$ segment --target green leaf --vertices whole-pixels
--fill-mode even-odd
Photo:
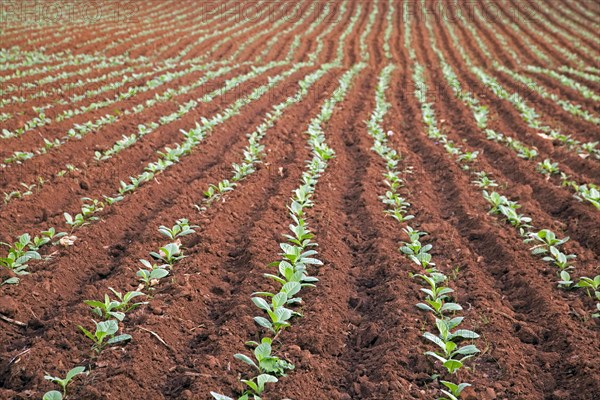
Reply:
[[[63,395],[59,392],[55,390],[45,393],[42,400],[61,400],[63,399]]]
[[[422,336],[431,341],[437,345],[443,350],[446,351],[446,343],[441,339],[437,336],[428,332],[425,332]]]
[[[153,269],[150,273],[150,279],[161,279],[169,275],[169,271],[167,269],[161,268],[155,268],[157,269]]]
[[[65,378],[65,380],[69,381],[73,379],[75,376],[80,374],[84,372],[85,371],[85,367],[81,366],[79,366],[70,370],[67,374]]]
[[[443,363],[444,367],[446,367],[451,374],[455,373],[455,372],[463,366],[463,363],[461,361],[450,359],[452,360],[448,360]]]
[[[13,284],[15,285],[19,283],[19,278],[15,277],[14,277],[4,280],[0,286],[2,285],[9,284]]]
[[[475,339],[480,337],[478,334],[470,330],[461,329],[452,333],[452,337],[461,337],[467,339]]]
[[[104,303],[100,301],[90,300],[85,300],[84,303],[85,304],[91,307],[97,307],[103,309],[104,309],[105,304]]]
[[[449,311],[458,311],[462,310],[462,306],[456,303],[446,303],[441,307],[440,311],[442,312]]]
[[[272,300],[273,308],[277,309],[285,305],[287,301],[288,297],[285,293],[280,292],[274,296]]]
[[[274,376],[267,374],[262,374],[257,377],[257,381],[260,392],[258,392],[258,394],[262,393],[263,390],[264,392],[264,385],[267,383],[274,383],[278,382],[278,379]]]
[[[479,348],[478,350],[477,347],[473,345],[466,345],[468,346],[464,346],[457,350],[456,353],[464,355],[471,355],[479,352]]]
[[[270,357],[272,349],[271,345],[267,343],[261,343],[254,351],[256,358],[260,361],[266,358]]]
[[[259,370],[260,370],[258,366],[256,365],[252,359],[247,356],[239,353],[234,355],[234,358],[239,360],[245,363],[254,367]]]
[[[272,331],[274,331],[273,326],[271,322],[265,318],[261,317],[254,317],[255,322],[259,325]]]
[[[246,380],[242,379],[241,382],[242,382],[248,386],[256,393],[260,393],[259,390],[259,389],[256,383],[252,381],[248,380]]]
[[[252,300],[253,303],[259,308],[263,310],[268,311],[271,309],[269,305],[263,298],[257,297],[253,297]]]
[[[93,341],[96,342],[96,337],[89,331],[82,327],[83,326],[78,325],[78,327],[85,335],[86,336]]]
[[[132,338],[132,336],[128,334],[123,334],[110,338],[107,342],[107,344],[113,344],[118,343],[124,341],[131,340]]]
[[[115,320],[107,320],[109,321],[105,321],[98,323],[97,327],[97,331],[105,333],[107,335],[111,335],[115,334],[118,330],[118,322]]]

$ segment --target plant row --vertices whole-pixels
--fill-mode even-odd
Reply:
[[[453,68],[447,63],[443,54],[438,48],[430,21],[426,20],[426,26],[429,32],[430,44],[433,51],[437,56],[442,68],[442,73],[446,81],[453,92],[457,100],[461,101],[471,110],[477,126],[481,131],[485,133],[487,139],[501,144],[514,151],[518,157],[528,160],[532,160],[538,156],[537,150],[528,146],[516,139],[495,131],[488,126],[489,118],[489,105],[483,105],[478,97],[470,92],[464,91],[460,82]],[[597,186],[592,183],[588,184],[580,184],[559,169],[558,164],[549,159],[547,159],[542,162],[538,163],[536,171],[544,175],[549,176],[557,174],[561,174],[561,186],[565,186],[572,189],[575,193],[575,197],[581,201],[588,201],[595,207],[600,210],[600,193]],[[471,158],[466,155],[462,155],[463,158]]]
[[[184,218],[176,221],[175,225],[171,228],[164,226],[159,227],[159,232],[168,238],[170,242],[159,248],[157,252],[150,252],[150,260],[144,259],[139,260],[141,266],[136,273],[139,283],[136,290],[124,293],[118,291],[110,286],[101,300],[85,300],[84,304],[90,307],[91,312],[95,319],[91,319],[94,327],[90,330],[81,325],[76,326],[90,342],[93,361],[106,348],[133,340],[132,336],[122,332],[121,324],[123,324],[127,314],[141,306],[148,304],[148,301],[139,301],[143,297],[151,299],[155,289],[161,281],[171,273],[176,263],[186,257],[181,241],[181,237],[192,234],[198,226],[190,225],[188,220]],[[80,374],[91,372],[91,367],[78,366],[69,370],[64,379],[46,374],[45,379],[60,385],[61,391],[53,390],[45,393],[42,400],[62,400],[67,397],[67,387],[74,377]]]
[[[458,144],[449,139],[439,128],[435,116],[434,105],[427,102],[427,85],[424,75],[424,69],[415,60],[413,77],[416,88],[415,93],[421,105],[423,122],[427,128],[427,135],[429,139],[442,144],[447,152],[454,157],[464,170],[471,170],[473,175],[476,179],[473,183],[482,188],[497,187],[498,185],[486,171],[472,171],[471,164],[477,159],[468,156],[476,152],[466,151]],[[491,204],[490,213],[504,217],[518,232],[520,236],[528,242],[532,240],[541,232],[550,230],[546,229],[538,230],[534,229],[531,218],[518,212],[521,205],[494,191],[489,193],[484,189],[482,193],[485,200]],[[544,261],[554,260],[555,265],[561,264],[565,268],[570,267],[569,260],[575,257],[563,253],[556,248]],[[581,277],[580,282],[595,282],[595,278]],[[532,254],[541,254],[544,252],[535,252]],[[565,284],[559,286],[564,288]]]
[[[317,279],[309,275],[308,269],[323,264],[321,260],[316,259],[317,251],[313,249],[318,244],[313,241],[314,236],[308,227],[306,211],[314,205],[312,200],[319,178],[327,168],[328,162],[334,155],[334,150],[327,145],[324,127],[332,116],[337,104],[344,100],[353,80],[367,64],[359,63],[346,72],[340,80],[340,85],[324,103],[318,116],[310,121],[307,132],[312,159],[307,162],[307,167],[302,176],[301,185],[293,192],[291,202],[288,208],[292,222],[289,227],[292,234],[285,234],[286,241],[280,243],[281,259],[270,265],[277,268],[277,274],[265,274],[264,277],[276,283],[277,291],[271,292],[253,292],[252,302],[261,311],[261,315],[254,317],[254,322],[265,330],[260,341],[252,341],[245,343],[254,349],[251,357],[244,354],[235,354],[235,358],[253,367],[256,371],[255,375],[241,381],[245,388],[238,400],[260,400],[265,388],[266,383],[273,383],[294,368],[293,364],[273,354],[273,345],[286,328],[290,327],[294,317],[299,317],[303,315],[294,309],[303,301],[298,295],[304,287],[314,287]],[[232,400],[232,398],[215,392],[210,393],[216,400]]]
[[[583,143],[570,135],[562,133],[558,130],[546,125],[541,121],[540,116],[537,112],[520,94],[515,92],[511,93],[504,88],[496,79],[489,75],[480,67],[473,64],[463,47],[460,45],[452,24],[446,24],[447,31],[452,39],[454,47],[458,50],[470,71],[487,87],[499,98],[507,101],[512,104],[519,113],[524,122],[531,128],[537,131],[539,136],[565,146],[570,149],[574,149],[577,153],[583,156],[593,155],[596,158],[600,159],[600,149],[596,149],[597,142],[589,142]]]

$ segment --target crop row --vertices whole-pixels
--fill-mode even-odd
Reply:
[[[465,151],[462,146],[452,141],[440,129],[435,114],[434,105],[427,102],[427,85],[424,74],[424,70],[414,58],[414,73],[415,93],[422,109],[422,119],[427,128],[427,135],[429,139],[441,143],[448,154],[454,157],[457,162],[462,166],[464,171],[469,171],[478,179],[473,182],[478,186],[485,188],[498,186],[487,171],[475,171],[470,164],[475,164],[478,152]],[[521,205],[494,191],[489,193],[485,190],[481,193],[486,201],[491,204],[490,213],[502,216],[515,228],[526,243],[550,236],[552,238],[559,237],[555,233],[548,229],[535,230],[531,218],[518,212]],[[554,245],[549,245],[538,251],[537,246],[533,249],[533,254],[542,255],[546,254],[543,259],[556,265],[559,269],[559,277],[563,271],[573,270],[570,260],[576,256],[563,253],[557,246],[566,242],[568,238],[563,242],[557,239],[553,241]],[[562,288],[587,287],[591,284],[595,294],[588,291],[589,296],[597,298],[600,302],[598,289],[600,284],[600,277],[593,278],[581,277],[578,283],[569,285],[559,284]],[[595,312],[592,317],[599,316]]]
[[[600,159],[600,149],[596,149],[597,142],[587,142],[583,143],[575,138],[571,135],[560,132],[560,131],[545,124],[540,120],[540,116],[534,107],[530,105],[519,93],[508,91],[493,77],[488,74],[480,67],[476,66],[459,42],[453,27],[451,24],[446,24],[448,33],[452,39],[454,47],[458,50],[470,71],[500,99],[510,102],[517,110],[526,124],[537,131],[539,136],[545,139],[551,140],[574,150],[579,154],[586,155],[592,155],[596,158]],[[476,41],[479,37],[475,37]]]
[[[490,105],[483,105],[479,97],[470,92],[465,92],[462,88],[461,84],[452,66],[447,63],[443,54],[439,49],[436,42],[432,27],[429,21],[426,21],[426,26],[429,32],[430,41],[430,45],[433,51],[437,56],[442,68],[442,73],[448,85],[452,90],[457,100],[465,104],[472,112],[474,121],[479,129],[485,134],[487,139],[501,144],[514,151],[520,158],[531,161],[538,156],[537,150],[528,146],[516,139],[498,132],[490,128],[488,124],[490,109]],[[547,176],[561,174],[561,186],[572,188],[577,199],[590,202],[596,209],[600,210],[600,193],[597,186],[593,184],[580,184],[563,172],[561,172],[557,163],[550,159],[546,159],[542,162],[538,163],[535,171]]]
[[[157,121],[138,126],[138,132],[130,135],[124,136],[108,149],[102,152],[95,152],[96,161],[106,161],[121,151],[133,145],[141,138],[152,132],[160,126],[175,121],[194,108],[194,101],[179,105],[179,111],[160,117]],[[192,84],[181,86],[176,90],[170,88],[160,95],[155,95],[154,99],[147,100],[145,106],[140,104],[124,112],[125,115],[135,115],[161,102],[172,101],[173,97],[185,94],[203,85],[210,80],[229,72],[242,65],[234,65],[221,68],[216,71],[209,71],[199,80]],[[15,198],[19,198],[33,194],[33,190],[36,186],[39,190],[48,177],[38,177],[36,182],[19,184],[26,190],[16,188],[4,194],[5,204]],[[197,102],[209,102],[217,95],[222,95],[248,79],[241,79],[232,78],[222,87],[198,99]],[[316,61],[323,49],[323,38],[330,33],[335,25],[331,24],[316,39],[317,45],[315,49],[308,57],[311,65]],[[91,131],[97,124],[80,125],[80,138]],[[68,164],[55,175],[62,176],[79,167],[72,164]],[[57,144],[56,140],[52,142],[48,141],[44,149],[40,149],[41,154],[46,152]],[[112,119],[102,117],[99,123],[105,120],[108,124]],[[29,153],[23,153],[20,162],[27,158]],[[341,15],[346,12],[345,3],[340,10]],[[249,79],[256,76],[255,72],[246,75]],[[270,63],[271,66],[277,66],[284,63]],[[343,55],[338,51],[338,60]],[[155,80],[156,84],[161,84],[160,80]],[[264,70],[263,67],[257,70]]]
[[[309,268],[322,265],[322,261],[316,258],[317,251],[311,248],[318,246],[308,225],[306,212],[314,205],[313,198],[319,178],[327,167],[328,162],[335,154],[332,148],[328,146],[324,130],[338,103],[344,100],[356,76],[366,67],[365,62],[357,63],[341,77],[339,86],[324,103],[319,114],[309,122],[307,131],[309,148],[313,157],[306,162],[307,168],[302,174],[301,185],[293,191],[291,202],[288,208],[291,221],[289,227],[291,234],[283,234],[287,241],[280,243],[281,259],[270,265],[277,268],[277,274],[264,274],[265,278],[273,281],[279,287],[277,292],[253,292],[252,303],[265,314],[254,317],[255,323],[272,335],[261,334],[261,341],[246,341],[246,345],[253,348],[253,358],[241,353],[235,354],[235,358],[253,367],[257,374],[241,381],[246,389],[242,393],[238,400],[260,400],[266,384],[278,382],[278,377],[284,376],[295,366],[274,354],[273,346],[285,329],[290,327],[294,317],[303,316],[293,308],[302,303],[302,299],[297,296],[303,288],[313,287],[318,280],[310,275]],[[341,66],[340,48],[343,52],[345,39],[352,30],[360,15],[361,7],[359,7],[341,37],[338,46],[338,57],[333,62],[322,67],[323,73],[332,68]],[[232,398],[215,392],[210,393],[216,400],[233,400]],[[364,30],[360,38],[366,38],[375,20],[371,18],[371,22]],[[367,58],[367,54],[363,53],[363,60]]]

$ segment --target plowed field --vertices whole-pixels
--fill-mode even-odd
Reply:
[[[0,194],[0,399],[42,399],[62,399],[65,393],[44,375],[63,377],[75,366],[86,367],[67,387],[66,399],[287,399],[300,400],[453,399],[594,400],[600,393],[600,3],[574,0],[439,2],[410,0],[201,2],[168,0],[141,2],[13,2],[3,3],[0,37]],[[134,292],[131,303],[103,311],[86,301],[118,300],[115,292]],[[79,326],[92,333],[108,324],[116,328],[97,347]],[[192,227],[181,235],[160,233],[159,227],[184,226],[187,219]],[[272,358],[259,363],[252,348],[266,338],[256,352]],[[454,393],[443,382],[471,384]],[[252,357],[255,368],[234,354]]]

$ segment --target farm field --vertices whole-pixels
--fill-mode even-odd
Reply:
[[[543,400],[598,400],[600,385],[600,3],[571,0],[503,0],[456,3],[424,0],[199,2],[167,0],[143,2],[63,2],[62,7],[23,2],[2,3],[0,32],[0,399],[88,400],[161,399],[203,400],[504,399]]]

